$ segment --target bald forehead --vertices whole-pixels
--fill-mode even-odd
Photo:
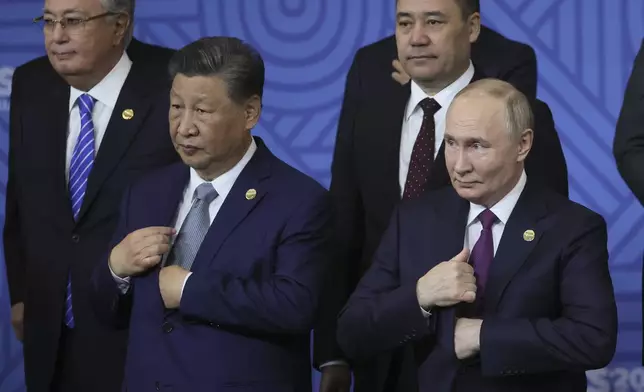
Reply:
[[[469,133],[474,132],[480,133],[479,137],[486,138],[489,132],[496,129],[505,129],[505,107],[503,101],[497,98],[487,96],[483,94],[467,94],[459,97],[452,102],[448,111],[447,118],[447,127],[446,132],[454,137],[458,137],[460,133],[465,132]]]

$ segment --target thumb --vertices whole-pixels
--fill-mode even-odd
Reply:
[[[462,251],[453,258],[454,261],[467,263],[469,258],[470,252],[468,248],[463,248]]]

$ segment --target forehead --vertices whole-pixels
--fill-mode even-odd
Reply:
[[[45,0],[44,11],[59,14],[71,12],[81,12],[96,11],[103,10],[100,0]]]
[[[459,12],[459,8],[455,0],[398,0],[396,5],[397,13],[421,14],[424,13],[443,13],[447,15]]]
[[[463,96],[452,102],[447,115],[446,126],[446,133],[453,137],[468,136],[468,137],[475,136],[483,137],[488,136],[495,131],[505,127],[505,105],[502,100],[486,96]]]
[[[227,86],[223,79],[217,75],[209,76],[189,76],[179,73],[174,78],[172,86],[172,94],[182,97],[201,97],[202,99],[206,99],[210,98],[217,99],[227,96],[228,91]]]

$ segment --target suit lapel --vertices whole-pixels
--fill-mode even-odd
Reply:
[[[88,210],[103,184],[120,161],[130,145],[132,140],[140,130],[150,108],[150,102],[146,97],[146,92],[150,92],[150,84],[156,83],[147,78],[145,68],[134,63],[120,93],[99,149],[89,178],[86,192],[78,218],[79,222]],[[123,112],[127,109],[131,109],[135,115],[130,119],[124,119]]]
[[[271,161],[275,159],[261,139],[256,137],[257,149],[254,155],[240,174],[210,227],[195,258],[192,269],[195,272],[208,267],[208,262],[214,258],[227,238],[268,192],[268,185],[264,180],[270,176]],[[255,190],[255,196],[251,198],[249,190]]]
[[[389,199],[396,203],[400,201],[401,192],[399,178],[399,166],[401,135],[406,107],[411,93],[410,83],[403,85],[391,83],[392,87],[387,97],[385,105],[377,110],[377,123],[382,135],[380,139],[383,144],[381,148],[374,149],[374,151],[384,151],[383,155],[376,159],[381,160],[380,166],[382,171],[379,175],[383,177],[382,183],[385,188],[383,190]]]
[[[47,107],[39,112],[46,116],[42,121],[44,133],[42,132],[43,138],[39,142],[45,147],[45,151],[52,156],[48,160],[52,164],[46,168],[51,171],[45,176],[51,176],[54,187],[51,193],[52,202],[60,212],[59,216],[65,216],[66,224],[74,225],[69,192],[66,179],[66,157],[69,117],[69,103],[70,89],[66,82],[56,74],[52,68],[51,73],[56,82],[52,84],[50,95],[42,102]]]
[[[531,188],[529,182],[524,189],[506,225],[494,259],[489,269],[484,299],[484,308],[486,313],[495,311],[505,289],[513,277],[527,260],[531,252],[541,239],[545,220],[541,219],[548,213],[546,207],[542,199],[538,197],[537,191]],[[534,240],[524,236],[527,230],[532,230],[534,234]]]

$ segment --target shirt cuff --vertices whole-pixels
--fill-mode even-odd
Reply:
[[[333,360],[328,362],[327,362],[320,365],[319,368],[322,369],[325,367],[330,366],[339,366],[337,365],[343,366],[347,366],[348,368],[349,364],[346,361],[342,360]]]
[[[185,286],[189,277],[191,276],[192,272],[189,272],[185,278],[182,287],[181,292],[181,296],[179,300],[181,300]]]
[[[117,286],[121,294],[126,294],[130,287],[130,277],[128,277],[122,278],[116,275],[111,268],[111,267],[108,262],[108,267],[113,278],[117,284]]]
[[[420,308],[423,315],[426,319],[430,317],[432,315],[431,312],[427,311],[421,307],[422,308]]]

